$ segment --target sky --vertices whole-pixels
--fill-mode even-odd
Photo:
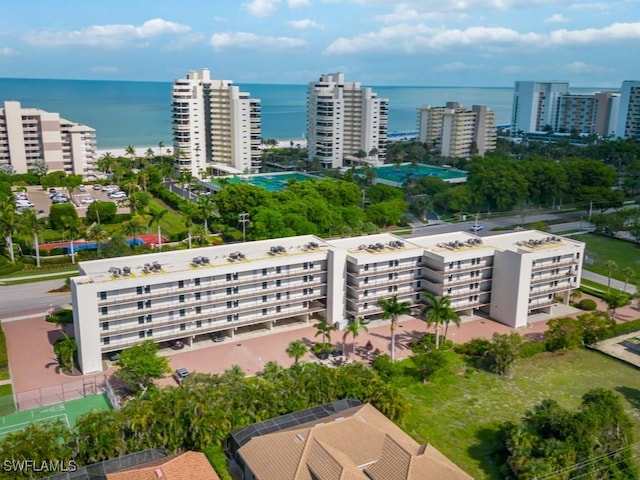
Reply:
[[[511,87],[516,80],[569,81],[572,87],[598,87],[619,88],[623,80],[640,80],[640,64],[637,51],[640,44],[640,0],[178,0],[37,0],[11,1],[11,6],[4,5],[0,19],[0,77],[33,78],[168,81],[184,77],[188,71],[209,67],[213,78],[232,80],[237,83],[307,84],[325,73],[344,72],[347,81],[357,81],[367,85],[383,85]]]

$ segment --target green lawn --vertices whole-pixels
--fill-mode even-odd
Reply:
[[[149,209],[156,211],[159,210],[167,210],[167,213],[160,222],[163,235],[168,237],[186,231],[184,217],[179,213],[172,209],[161,200],[157,198],[151,198],[149,202]],[[148,232],[153,233],[157,233],[157,229],[155,226]]]
[[[553,398],[567,408],[575,409],[579,405],[582,394],[596,387],[612,388],[622,395],[625,404],[636,425],[636,441],[640,436],[640,374],[637,369],[593,351],[582,350],[563,354],[540,354],[531,358],[520,360],[513,372],[512,378],[502,378],[486,372],[472,369],[434,384],[411,383],[403,388],[404,396],[411,405],[411,409],[402,427],[420,443],[429,442],[477,480],[503,478],[491,456],[496,440],[496,428],[502,421],[519,420],[524,413],[545,398]]]
[[[594,260],[593,265],[584,264],[585,269],[604,275],[608,275],[605,265],[608,260],[614,261],[618,266],[617,270],[613,272],[612,277],[622,281],[625,281],[620,272],[626,267],[631,267],[636,273],[637,278],[640,274],[640,249],[638,245],[625,241],[598,235],[589,234],[580,236],[579,240],[586,243],[585,255]]]

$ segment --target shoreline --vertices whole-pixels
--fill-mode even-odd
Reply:
[[[297,139],[290,139],[278,140],[276,145],[273,147],[262,144],[258,147],[262,150],[266,150],[270,148],[306,148],[308,142],[303,138],[299,138]],[[96,154],[98,159],[108,153],[114,157],[128,157],[126,147],[101,148],[96,150]],[[137,158],[144,157],[147,150],[151,148],[157,157],[159,150],[158,145],[154,146],[148,146],[134,147]],[[173,155],[173,146],[164,146],[162,150],[163,155]]]

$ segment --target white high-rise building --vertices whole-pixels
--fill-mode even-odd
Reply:
[[[520,231],[481,238],[468,232],[457,232],[406,239],[388,233],[327,241],[310,235],[81,262],[79,266],[80,275],[71,279],[74,325],[80,366],[85,374],[102,370],[104,355],[149,340],[162,344],[178,340],[189,346],[211,342],[211,335],[233,338],[237,334],[262,330],[266,334],[283,326],[302,325],[322,319],[341,329],[359,317],[366,321],[380,318],[382,314],[377,301],[395,296],[415,307],[421,307],[423,290],[450,297],[452,307],[468,321],[480,310],[495,320],[515,328],[525,327],[534,315],[550,319],[556,303],[568,301],[571,291],[579,287],[584,246],[581,242],[536,231]]]
[[[178,169],[198,178],[217,173],[258,173],[260,166],[261,121],[260,116],[260,100],[250,98],[248,93],[242,92],[228,80],[212,80],[208,69],[189,72],[184,79],[179,79],[174,82],[172,97],[172,113],[173,145]]]
[[[616,129],[616,136],[620,138],[633,139],[637,141],[640,140],[640,81],[624,81],[622,84],[621,96],[619,106],[618,117]]]
[[[369,87],[363,87],[357,82],[345,82],[343,73],[323,74],[318,81],[309,83],[307,107],[307,122],[309,158],[318,158],[325,168],[337,168],[353,162],[364,161],[382,163],[386,157],[386,149],[388,118],[388,100],[380,98]],[[365,152],[366,157],[362,159],[358,157],[359,152]]]
[[[470,111],[455,102],[447,102],[445,107],[438,107],[424,106],[419,108],[419,141],[428,144],[430,148],[437,149],[442,157],[454,157],[469,158],[474,155],[483,155],[488,151],[494,150],[496,144],[495,113],[483,105],[474,105]]]
[[[4,108],[0,108],[0,166],[9,164],[16,173],[27,173],[39,161],[44,161],[49,172],[58,171],[90,177],[96,174],[96,141],[95,130],[87,126],[64,119],[57,113],[53,113],[34,108],[22,108],[19,101],[4,101]]]
[[[515,85],[512,112],[512,116],[511,129],[512,135],[517,135],[521,131],[526,133],[543,131],[546,125],[552,125],[555,123],[557,102],[559,97],[569,93],[569,82],[550,82],[516,81]]]

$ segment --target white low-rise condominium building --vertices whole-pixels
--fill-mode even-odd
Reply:
[[[317,158],[325,168],[338,168],[350,163],[366,161],[374,163],[383,163],[386,156],[388,117],[388,100],[380,98],[369,87],[363,87],[357,82],[345,82],[343,73],[323,74],[318,81],[309,83],[307,105],[308,154],[310,159]],[[361,158],[360,152],[366,154]]]
[[[242,92],[228,80],[212,80],[208,69],[189,72],[184,79],[179,79],[174,82],[172,94],[172,116],[173,144],[178,170],[190,173],[193,177],[200,178],[213,174],[257,173],[260,168],[261,119],[260,100],[250,98],[249,93]]]
[[[15,173],[26,173],[40,162],[44,162],[49,172],[58,171],[90,177],[96,174],[96,141],[95,130],[87,126],[61,118],[59,114],[48,112],[35,108],[23,108],[18,101],[4,101],[4,108],[0,109],[0,166],[9,164]]]
[[[101,371],[104,354],[130,347],[148,339],[164,344],[178,339],[190,344],[200,341],[209,341],[212,334],[232,337],[236,334],[261,328],[267,333],[281,326],[324,319],[341,329],[356,318],[368,320],[382,317],[377,301],[395,296],[413,307],[421,307],[423,290],[450,297],[453,308],[467,320],[480,310],[497,321],[516,328],[526,326],[535,313],[551,313],[554,303],[568,300],[572,290],[579,287],[584,243],[535,231],[523,231],[481,238],[466,232],[460,232],[406,239],[390,234],[382,234],[327,241],[311,235],[84,262],[79,263],[80,276],[71,279],[75,331],[80,365],[84,373]]]

